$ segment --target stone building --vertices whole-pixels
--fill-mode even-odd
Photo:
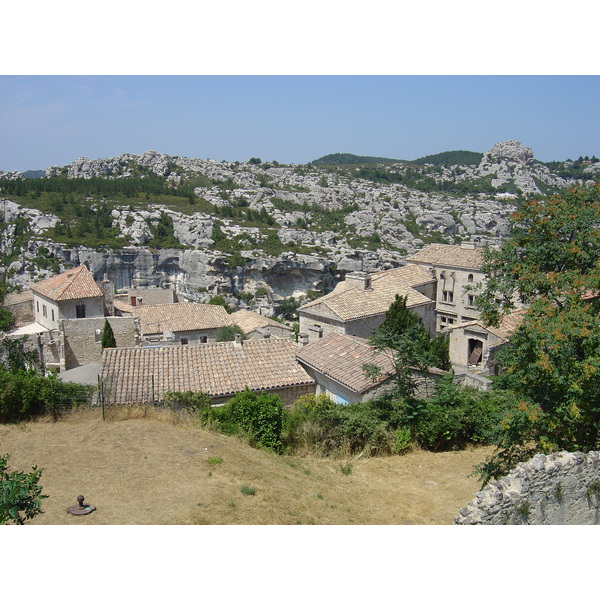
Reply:
[[[130,314],[140,319],[142,342],[160,343],[165,342],[185,345],[191,343],[206,343],[215,341],[217,329],[234,324],[229,315],[222,306],[189,302],[130,307]]]
[[[307,334],[310,342],[319,339],[328,333],[340,333],[368,338],[370,332],[382,323],[390,306],[398,295],[408,297],[407,306],[419,316],[428,330],[433,331],[435,327],[435,300],[436,280],[428,270],[416,265],[410,265],[371,274],[359,272],[347,274],[345,281],[340,282],[332,292],[302,306],[298,310],[301,334]]]
[[[523,320],[525,312],[522,308],[510,314],[504,316],[497,327],[486,325],[480,320],[458,324],[448,328],[450,360],[454,367],[461,367],[481,372],[488,372],[492,374],[497,374],[496,364],[494,360],[494,355],[497,350],[508,341],[510,335]]]
[[[482,250],[471,243],[464,243],[460,245],[430,244],[406,260],[409,264],[416,265],[428,270],[437,282],[435,300],[435,331],[440,332],[453,325],[472,322],[478,319],[480,315],[479,310],[475,307],[476,291],[470,288],[485,283],[485,276],[481,270],[483,259]]]
[[[271,336],[285,338],[289,339],[293,333],[293,329],[287,325],[261,315],[253,311],[241,309],[228,315],[232,322],[240,327],[241,331],[245,334],[248,339],[260,339]]]
[[[395,374],[394,363],[388,354],[375,352],[369,345],[368,340],[351,335],[331,333],[319,340],[308,344],[302,344],[297,354],[297,359],[311,377],[316,381],[316,394],[326,394],[330,399],[339,404],[350,404],[371,401],[394,383],[393,378]],[[416,396],[423,398],[429,397],[433,391],[435,381],[445,373],[438,369],[432,368],[425,372],[414,370],[414,377],[417,385]],[[367,376],[363,368],[366,363],[380,368],[380,375],[375,381]]]
[[[93,278],[86,266],[80,266],[45,280],[33,284],[29,287],[33,294],[33,314],[35,322],[50,330],[57,329],[59,320],[64,319],[95,317],[105,317],[105,295]]]

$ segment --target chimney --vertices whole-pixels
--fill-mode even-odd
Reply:
[[[237,333],[236,335],[235,333],[234,347],[242,347],[242,339],[241,334]]]
[[[298,336],[298,344],[301,348],[305,346],[309,343],[309,335],[305,333],[299,333]]]
[[[323,336],[324,331],[323,331],[322,327],[321,327],[317,325],[313,325],[308,327],[308,335],[309,341],[315,341],[321,339]]]
[[[106,273],[104,273],[104,277],[102,281],[98,284],[104,296],[103,300],[104,308],[104,312],[105,316],[114,316],[114,287],[113,282],[109,280]]]
[[[365,272],[358,272],[348,273],[345,278],[345,290],[354,289],[358,289],[366,291],[371,289],[371,275]]]

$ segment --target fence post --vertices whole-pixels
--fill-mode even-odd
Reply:
[[[102,416],[102,420],[105,420],[104,405],[104,388],[102,379],[100,378],[100,374],[98,374],[98,383],[100,399],[101,404]]]

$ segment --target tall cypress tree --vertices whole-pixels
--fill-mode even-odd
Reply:
[[[103,351],[106,348],[114,348],[117,346],[113,331],[111,325],[106,318],[101,335],[101,347]]]

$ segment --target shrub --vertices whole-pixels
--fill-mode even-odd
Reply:
[[[42,494],[42,487],[38,484],[43,470],[34,466],[31,474],[18,471],[8,472],[7,466],[9,455],[0,456],[0,525],[10,522],[23,525],[26,520],[31,519],[37,515],[43,513],[41,509],[41,500],[49,497]]]
[[[207,393],[188,390],[189,391],[181,392],[167,391],[164,396],[164,400],[165,406],[176,409],[181,408],[188,409],[202,413],[206,412],[210,409],[211,403],[211,397]]]
[[[237,434],[241,433],[249,437],[250,441],[254,444],[277,451],[281,451],[281,436],[283,420],[283,408],[280,398],[275,394],[268,394],[264,392],[257,394],[248,389],[237,394],[224,406],[213,408],[210,412],[207,420],[215,424],[223,432],[229,434]]]
[[[12,372],[0,367],[0,422],[17,422],[49,412],[56,420],[62,408],[73,408],[88,401],[93,387],[61,382],[54,373],[48,377],[42,377],[33,371],[17,370]]]
[[[473,389],[461,388],[454,384],[451,375],[441,378],[436,384],[436,394],[432,400],[425,403],[415,426],[416,441],[425,449],[435,451],[464,448],[467,444],[478,443],[491,443],[495,440],[497,426],[512,400],[512,395],[495,392],[483,392]]]
[[[255,494],[255,489],[246,485],[242,485],[240,489],[240,492],[244,495],[250,495],[254,496]]]

